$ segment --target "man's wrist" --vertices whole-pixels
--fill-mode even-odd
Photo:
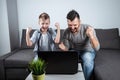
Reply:
[[[90,39],[96,38],[94,36],[90,36]]]

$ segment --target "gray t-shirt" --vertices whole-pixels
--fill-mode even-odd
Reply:
[[[35,53],[38,49],[38,38],[39,40],[39,50],[42,51],[51,51],[55,50],[54,42],[55,36],[56,38],[56,34],[55,30],[54,30],[51,28],[49,28],[46,34],[43,34],[39,31],[41,30],[38,30],[34,31],[34,32],[30,40],[34,43],[32,44],[35,44],[34,51]],[[39,38],[40,36],[40,40]]]
[[[84,50],[88,51],[92,51],[95,49],[93,49],[91,44],[90,41],[89,37],[86,35],[86,30],[89,25],[90,28],[90,25],[82,24],[81,24],[79,28],[79,32],[77,34],[73,34],[68,27],[67,29],[66,29],[63,36],[63,42],[65,46],[69,49],[78,50],[76,51]],[[95,29],[94,31],[94,35],[96,36]],[[96,48],[95,50],[97,50]]]

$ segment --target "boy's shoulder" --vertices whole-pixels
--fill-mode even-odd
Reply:
[[[48,31],[52,31],[54,29],[52,28],[48,28]]]
[[[36,33],[40,33],[40,31],[41,30],[37,29],[33,32]]]
[[[55,31],[56,30],[52,28],[48,28],[48,32],[50,33]]]

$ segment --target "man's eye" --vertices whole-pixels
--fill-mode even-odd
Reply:
[[[68,25],[71,26],[73,25]]]

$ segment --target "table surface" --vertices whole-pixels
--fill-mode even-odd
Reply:
[[[78,68],[78,72],[75,74],[45,74],[45,80],[63,80],[61,79],[66,80],[85,80],[84,77],[83,73],[80,62],[78,65],[79,67]],[[25,80],[33,80],[32,77],[31,72]]]

